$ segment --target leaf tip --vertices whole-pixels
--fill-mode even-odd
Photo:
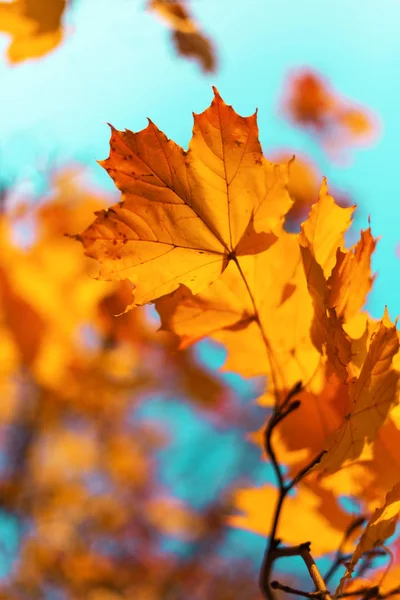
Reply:
[[[68,238],[73,239],[77,241],[83,242],[82,241],[82,239],[81,234],[76,234],[64,233],[63,235]]]
[[[321,193],[323,193],[328,194],[328,184],[327,177],[325,176],[322,177],[321,189]]]
[[[214,95],[215,98],[217,99],[221,99],[221,97],[217,88],[213,84],[212,88]]]

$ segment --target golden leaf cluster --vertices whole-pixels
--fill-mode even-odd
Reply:
[[[178,337],[182,349],[207,336],[224,344],[229,354],[224,367],[245,376],[266,375],[267,387],[259,402],[266,406],[279,406],[298,380],[303,383],[298,411],[275,428],[281,460],[294,473],[314,455],[326,451],[307,483],[302,482],[287,508],[279,535],[288,543],[298,543],[301,524],[286,526],[292,511],[310,515],[327,523],[317,544],[319,552],[333,551],[349,517],[339,505],[338,496],[356,494],[366,512],[384,502],[385,494],[399,482],[399,469],[381,466],[400,441],[398,410],[399,372],[399,334],[386,311],[378,322],[362,311],[372,284],[371,259],[376,243],[369,228],[361,232],[360,240],[350,248],[345,247],[345,235],[352,221],[353,207],[340,207],[330,195],[326,180],[322,181],[318,197],[298,234],[285,231],[285,217],[293,203],[289,190],[290,164],[273,164],[264,157],[258,139],[256,116],[241,117],[215,91],[211,107],[194,117],[193,134],[187,152],[168,139],[151,121],[140,133],[112,131],[109,158],[101,163],[121,192],[121,202],[98,212],[95,221],[75,237],[82,242],[87,256],[99,261],[99,279],[112,281],[129,280],[133,286],[133,297],[127,309],[154,301],[161,318],[162,328]],[[236,524],[266,534],[270,517],[266,513],[270,489],[241,492],[236,502],[243,515],[233,519]],[[392,492],[365,531],[360,546],[381,544],[392,529],[378,526],[388,511],[394,513]]]

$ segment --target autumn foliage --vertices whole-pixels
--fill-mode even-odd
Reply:
[[[16,64],[26,60],[43,56],[56,49],[66,37],[66,32],[63,23],[67,9],[72,4],[71,0],[1,0],[0,5],[0,33],[6,33],[10,38],[7,50],[7,58],[11,64]],[[146,7],[149,13],[160,17],[171,31],[172,42],[178,54],[184,57],[192,58],[198,61],[203,71],[215,71],[217,62],[216,53],[213,44],[204,33],[190,13],[190,9],[185,2],[176,2],[169,0],[149,0]]]
[[[285,94],[282,101],[284,111],[291,120],[299,126],[309,129],[320,138],[327,150],[337,152],[345,146],[357,143],[364,143],[370,140],[376,132],[377,127],[373,117],[363,108],[357,106],[348,100],[340,97],[322,77],[312,71],[305,69],[292,74],[285,87]]]
[[[275,520],[267,552],[267,564],[285,551],[277,542],[302,546],[316,529],[322,533],[310,542],[315,555],[335,550],[351,520],[338,503],[339,496],[357,493],[367,512],[380,505],[361,537],[337,594],[363,555],[381,545],[391,535],[398,512],[397,473],[381,482],[382,467],[377,458],[382,437],[400,441],[397,416],[399,377],[399,335],[387,312],[376,322],[362,310],[373,282],[370,263],[376,243],[369,228],[363,231],[357,244],[346,250],[343,237],[351,223],[354,207],[340,208],[335,202],[324,179],[317,199],[298,234],[285,232],[284,219],[293,202],[288,192],[290,164],[272,164],[262,155],[255,116],[242,118],[215,92],[210,108],[195,117],[192,140],[186,153],[152,124],[139,133],[111,131],[110,157],[101,163],[121,191],[121,202],[97,213],[96,220],[76,238],[82,242],[86,255],[99,261],[99,278],[114,281],[129,279],[135,288],[127,309],[155,301],[163,329],[177,336],[183,348],[209,335],[227,347],[229,368],[245,376],[267,375],[267,387],[259,402],[273,411],[265,434],[259,438],[275,468],[279,490],[267,487],[237,492],[236,503],[242,514],[231,518],[233,524],[267,534]],[[302,514],[302,526],[284,526],[294,511]],[[286,464],[291,482],[286,484],[280,464]],[[264,580],[265,595],[272,594],[269,582]],[[296,487],[296,494],[283,502],[289,490]]]
[[[356,209],[350,197],[334,189],[309,157],[278,148],[268,161],[260,145],[257,114],[242,118],[214,88],[211,105],[195,117],[187,151],[170,139],[150,120],[141,132],[111,130],[109,157],[99,162],[115,183],[116,193],[108,195],[86,184],[76,164],[51,172],[46,197],[10,199],[12,190],[2,189],[0,279],[0,450],[0,523],[14,528],[15,545],[0,590],[0,597],[9,600],[60,598],[79,600],[255,600],[287,597],[380,599],[400,596],[400,548],[396,530],[400,507],[400,336],[387,308],[377,320],[364,309],[375,278],[370,265],[377,243],[369,222],[352,244],[346,243]],[[304,68],[288,78],[279,112],[337,158],[351,146],[371,139],[377,132],[374,116],[340,96],[319,74]],[[46,55],[65,40],[63,21],[69,2],[36,0],[0,1],[0,29],[8,35],[7,59],[13,64]],[[217,69],[217,51],[186,3],[152,0],[144,8],[169,26],[174,49],[184,57],[195,58],[204,72]],[[256,536],[266,539],[264,555],[241,551]],[[206,423],[211,434],[202,438],[195,428]],[[219,371],[213,352],[226,352]]]
[[[161,396],[166,404],[177,400],[193,406],[194,415],[215,414],[215,427],[223,432],[235,423],[242,410],[231,391],[202,364],[190,350],[177,353],[172,339],[156,332],[144,310],[137,309],[117,318],[132,295],[130,282],[102,283],[90,277],[90,270],[78,244],[64,235],[89,225],[93,211],[107,205],[107,198],[86,189],[75,167],[55,175],[50,185],[52,192],[44,204],[22,204],[1,214],[2,260],[0,272],[1,340],[1,447],[6,465],[0,476],[1,514],[17,524],[20,538],[17,564],[2,588],[6,598],[43,598],[49,588],[57,588],[73,598],[162,598],[169,593],[185,599],[196,579],[202,581],[202,594],[208,595],[212,587],[217,597],[237,588],[249,594],[256,588],[248,565],[239,560],[240,568],[229,575],[221,563],[220,572],[214,573],[219,548],[226,536],[226,517],[232,506],[229,488],[197,509],[172,494],[170,486],[160,480],[160,453],[167,453],[174,427],[141,413],[154,396]],[[163,543],[176,539],[186,551],[184,560],[164,552]],[[191,468],[197,463],[202,438],[194,436],[186,459]],[[29,225],[35,234],[29,245],[21,248],[17,234]],[[248,421],[243,413],[242,436]],[[242,447],[244,461],[248,452]]]

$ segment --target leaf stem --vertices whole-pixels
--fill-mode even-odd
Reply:
[[[364,516],[360,516],[350,523],[344,534],[334,558],[333,562],[326,573],[324,577],[325,582],[328,583],[342,564],[346,557],[344,553],[344,548],[347,541],[353,532],[363,525],[366,519]]]
[[[253,306],[254,314],[254,319],[257,323],[265,346],[268,358],[271,368],[271,377],[273,384],[274,389],[277,394],[278,387],[276,379],[276,375],[274,369],[272,365],[273,361],[273,355],[271,347],[261,322],[260,317],[253,293],[251,289],[244,273],[237,257],[233,252],[231,258],[236,265],[245,285],[250,298],[251,302]],[[279,403],[278,399],[276,396],[276,407]]]

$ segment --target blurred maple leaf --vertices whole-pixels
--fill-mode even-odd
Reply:
[[[55,581],[67,598],[94,598],[112,588],[118,597],[146,597],[163,598],[172,590],[176,597],[187,597],[195,579],[200,576],[207,588],[213,588],[214,597],[223,598],[236,584],[247,590],[252,582],[246,573],[232,579],[229,574],[215,576],[212,567],[216,551],[202,551],[224,539],[226,528],[219,499],[195,514],[189,506],[173,498],[157,479],[156,452],[169,443],[169,431],[131,416],[144,400],[158,394],[178,395],[210,411],[218,411],[220,399],[227,395],[225,384],[199,362],[189,350],[177,356],[174,343],[165,334],[157,337],[142,308],[112,319],[112,315],[121,311],[131,296],[131,283],[117,282],[102,285],[88,277],[87,258],[71,249],[77,246],[63,232],[86,225],[93,210],[110,200],[76,185],[75,171],[67,168],[52,179],[50,193],[37,204],[4,212],[0,221],[4,252],[0,263],[0,390],[4,395],[0,412],[0,446],[7,464],[0,474],[1,506],[3,513],[14,515],[21,527],[17,566],[6,586],[9,599],[22,595],[17,590],[28,590],[23,598],[43,598],[43,589]],[[20,219],[29,218],[34,224],[34,237],[28,246],[21,249],[10,234]],[[190,549],[183,560],[161,552],[165,536],[185,539]],[[185,459],[192,470],[199,454],[191,446]],[[89,327],[94,340],[77,335],[82,324]],[[10,260],[14,269],[5,268]],[[139,558],[135,546],[142,548]]]
[[[200,30],[196,22],[191,16],[187,7],[184,2],[176,2],[169,0],[149,0],[148,9],[162,18],[172,31],[172,39],[178,53],[183,56],[196,58],[202,67],[203,71],[207,72],[216,70],[216,62],[215,49],[210,41]]]
[[[16,63],[31,58],[36,58],[47,54],[60,44],[63,38],[62,18],[67,4],[66,0],[14,0],[10,2],[0,2],[0,31],[11,35],[12,39],[7,51],[7,56],[11,63]]]
[[[307,217],[311,207],[318,199],[322,176],[316,164],[309,158],[303,155],[296,153],[294,161],[292,156],[289,152],[282,151],[272,154],[271,161],[281,164],[290,162],[288,189],[290,195],[294,202],[286,217],[286,221],[285,228],[290,231],[294,231],[298,229],[299,224]],[[335,190],[333,194],[338,205],[342,207],[347,207],[351,205],[350,199],[342,193]]]
[[[296,124],[303,127],[308,127],[319,136],[324,145],[330,150],[336,150],[351,144],[368,141],[377,131],[377,126],[372,116],[363,108],[356,107],[335,93],[324,79],[316,73],[306,70],[292,74],[288,79],[282,103],[283,112]]]

